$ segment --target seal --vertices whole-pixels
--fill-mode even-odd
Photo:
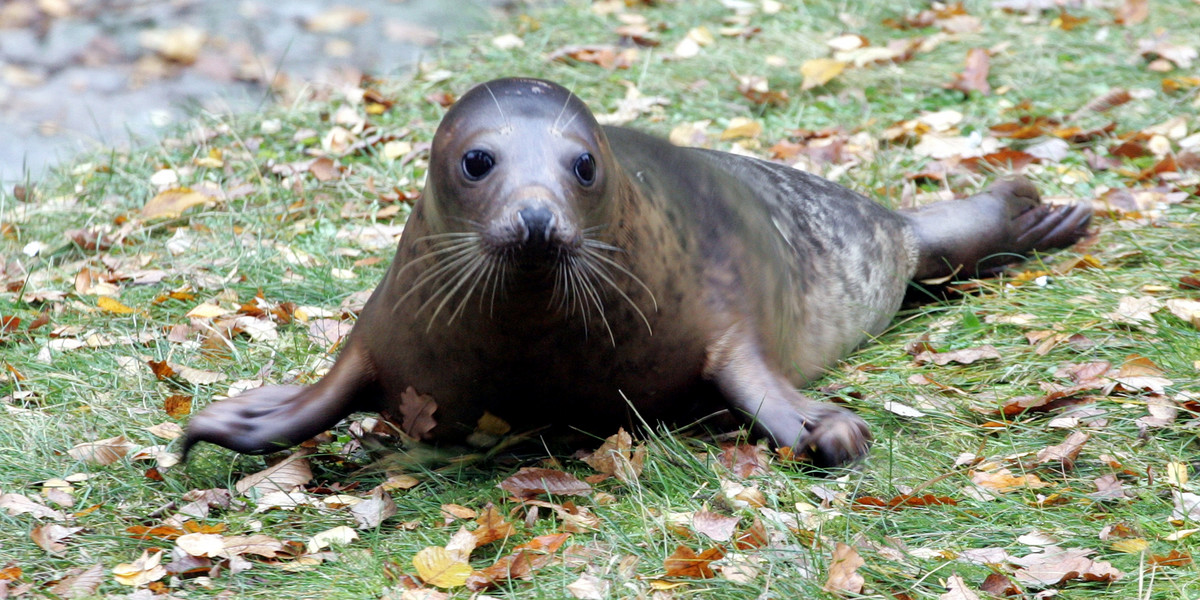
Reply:
[[[434,135],[425,191],[411,212],[390,269],[370,297],[332,369],[313,386],[267,386],[210,405],[190,419],[183,451],[204,440],[244,453],[269,452],[305,441],[356,410],[404,414],[415,394],[433,397],[435,425],[416,432],[432,442],[460,443],[489,412],[521,431],[544,427],[608,435],[619,425],[665,421],[679,423],[725,408],[778,446],[790,446],[824,468],[864,455],[871,439],[864,420],[842,407],[814,400],[797,391],[890,322],[913,279],[988,272],[1035,252],[1067,246],[1084,234],[1092,213],[1089,206],[1052,207],[1041,203],[1033,186],[1024,180],[1002,182],[979,195],[906,212],[890,210],[842,186],[787,166],[711,150],[682,148],[630,129],[600,126],[583,102],[560,85],[536,79],[502,79],[475,86],[449,110]]]

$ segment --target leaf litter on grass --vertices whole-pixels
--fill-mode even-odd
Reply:
[[[1152,351],[1159,338],[1180,327],[1194,334],[1194,288],[1178,288],[1195,268],[1171,264],[1144,278],[1128,278],[1123,263],[1157,232],[1188,234],[1173,215],[1194,208],[1196,121],[1155,113],[1157,88],[1183,108],[1197,86],[1180,73],[1193,58],[1191,38],[1178,31],[1137,29],[1167,12],[1133,0],[1111,13],[1084,7],[1087,22],[1070,21],[1058,5],[1026,3],[1019,15],[975,14],[961,3],[892,12],[896,38],[850,14],[837,17],[826,44],[792,61],[770,58],[694,88],[676,80],[696,99],[712,93],[746,110],[693,115],[710,120],[687,136],[698,144],[756,153],[839,177],[866,178],[865,188],[900,188],[862,173],[901,154],[918,158],[905,201],[920,202],[977,186],[980,174],[1013,168],[1095,204],[1107,240],[1126,249],[1092,248],[1105,285],[1073,287],[1096,273],[1029,269],[981,292],[994,296],[969,305],[986,317],[988,301],[1043,322],[1036,343],[1019,321],[986,321],[985,329],[946,329],[933,356],[995,347],[998,357],[921,365],[927,393],[916,422],[898,426],[905,433],[945,427],[945,455],[922,455],[913,479],[874,462],[848,482],[814,484],[784,467],[788,459],[743,443],[703,451],[714,471],[682,476],[661,441],[639,446],[621,436],[601,450],[586,489],[558,468],[520,478],[510,506],[493,490],[455,499],[474,514],[475,546],[504,545],[486,556],[463,557],[478,586],[497,593],[514,579],[538,577],[582,547],[605,556],[583,571],[577,597],[592,595],[610,581],[665,594],[704,582],[763,581],[754,561],[810,549],[815,559],[767,563],[837,589],[917,595],[1031,588],[1087,588],[1117,578],[1095,554],[1115,543],[1085,535],[1112,519],[1106,506],[1145,512],[1148,559],[1161,577],[1186,564],[1188,533],[1199,519],[1194,484],[1175,476],[1167,515],[1148,496],[1180,456],[1161,461],[1154,435],[1168,436],[1195,419],[1194,365]],[[393,99],[369,93],[364,82],[360,101],[330,99],[329,117],[277,135],[308,153],[272,162],[267,183],[257,180],[243,148],[213,130],[211,148],[147,174],[141,198],[59,240],[43,237],[22,256],[40,255],[68,240],[74,263],[50,274],[2,270],[5,289],[34,304],[4,333],[8,347],[44,346],[45,365],[111,349],[165,366],[171,373],[134,375],[155,390],[153,421],[185,415],[191,407],[166,410],[172,396],[211,398],[232,355],[268,341],[256,324],[328,350],[339,343],[350,315],[331,301],[288,297],[260,274],[243,275],[228,263],[213,271],[188,265],[210,253],[214,219],[232,211],[231,200],[286,192],[276,223],[304,235],[352,213],[382,219],[403,214],[424,168],[422,149],[437,111],[407,134],[381,121]],[[306,477],[275,469],[268,494],[252,498],[217,489],[181,493],[178,507],[158,514],[160,541],[198,534],[237,539],[219,531],[191,531],[201,519],[238,523],[247,510],[262,518],[323,520],[302,535],[268,520],[277,555],[198,556],[145,556],[121,569],[130,581],[148,582],[167,559],[222,582],[233,570],[309,566],[362,544],[328,519],[393,536],[416,532],[442,538],[430,548],[453,548],[444,516],[418,518],[402,501],[418,502],[408,490],[438,485],[430,477],[366,491],[329,491],[311,472],[327,477],[332,463],[320,459]],[[561,61],[536,28],[499,32],[490,46],[513,57],[533,46],[551,49],[536,61],[558,78],[621,77],[634,70],[695,66],[733,46],[774,40],[773,22],[795,8],[773,3],[726,3],[721,23],[679,22],[672,8],[619,1],[592,4],[603,30],[571,40],[593,48]],[[1095,89],[1077,103],[1024,102],[1011,70],[1023,49],[976,40],[1003,26],[1041,36],[1098,35],[1111,24],[1129,31],[1141,79]],[[929,88],[957,79],[967,88],[896,111],[876,110],[880,122],[842,121],[835,126],[782,132],[772,106],[854,104],[853,88],[866,80],[929,67],[933,59],[950,69]],[[1002,555],[990,573],[969,562],[943,582],[915,583],[888,570],[925,574],[966,551],[1024,544],[993,506],[1077,535],[1057,548]],[[237,237],[251,252],[264,252],[284,281],[348,275],[335,260],[282,234],[268,244]],[[641,127],[674,115],[681,98],[649,78],[613,87],[614,115]],[[64,514],[46,492],[4,490],[0,506],[20,517],[74,529],[89,518]],[[57,397],[41,383],[43,366],[6,364],[6,408],[33,407]],[[422,103],[443,107],[466,87],[433,69],[415,79]],[[312,381],[324,364],[317,361],[238,375],[260,384],[267,377]],[[1065,284],[1080,297],[1072,312],[1042,313],[1039,290]],[[416,169],[363,180],[362,152],[373,151]],[[174,332],[165,343],[142,332],[118,334],[120,324],[148,318]],[[436,402],[416,403],[407,433],[418,438],[436,417]],[[878,513],[893,519],[890,531],[921,547],[896,549],[872,526]],[[804,66],[810,58],[845,63],[823,71],[806,92]],[[348,182],[371,192],[373,205],[329,193]],[[56,540],[70,557],[93,533],[86,529]],[[125,432],[142,449],[134,432],[110,428],[111,434],[78,435],[59,450]],[[1126,570],[1140,568],[1120,555],[1138,546],[1123,543],[1108,560]],[[888,371],[863,369],[863,385],[886,386]],[[136,558],[142,548],[125,543],[110,565]],[[350,546],[314,544],[318,528]],[[961,469],[946,459],[966,446],[972,456]],[[940,395],[988,412],[947,409]],[[271,147],[274,134],[255,132],[250,144]],[[385,514],[391,496],[399,497],[403,516]],[[641,577],[604,570],[609,558]],[[54,328],[20,327],[48,314]],[[150,302],[143,286],[159,286],[163,301]],[[88,495],[101,493],[103,482],[79,482]],[[996,105],[980,102],[983,84],[991,86]],[[116,457],[104,469],[124,469],[131,459]],[[155,263],[125,262],[132,249]],[[799,120],[830,120],[819,108]],[[46,198],[39,211],[71,201]],[[220,231],[258,226],[245,220]],[[667,490],[663,478],[688,482]]]

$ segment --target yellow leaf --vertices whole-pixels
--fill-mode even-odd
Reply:
[[[736,117],[731,119],[728,127],[721,133],[720,138],[723,141],[738,139],[756,138],[761,134],[763,127],[759,122],[745,117]]]
[[[213,318],[225,315],[230,313],[230,311],[210,302],[206,302],[196,306],[185,315],[190,318]]]
[[[1181,487],[1188,482],[1189,478],[1188,469],[1188,463],[1180,462],[1169,462],[1166,466],[1166,473],[1168,481],[1172,486]]]
[[[443,547],[428,547],[421,550],[413,557],[412,562],[422,580],[431,585],[441,588],[449,588],[463,586],[472,572],[470,565],[466,561],[456,559]]]
[[[177,217],[190,207],[208,202],[210,197],[204,194],[185,187],[168,189],[158,194],[145,204],[141,212],[141,216],[146,219],[171,218]]]
[[[1129,539],[1123,539],[1113,542],[1112,549],[1120,552],[1134,554],[1144,551],[1149,545],[1145,539],[1141,538],[1133,538]]]
[[[801,72],[804,77],[801,89],[807,90],[824,85],[843,72],[848,63],[828,58],[816,58],[804,62],[801,67]]]
[[[166,574],[165,568],[160,565],[162,550],[151,555],[148,551],[144,551],[140,558],[133,563],[125,563],[114,566],[112,572],[115,579],[120,584],[132,587],[138,587],[163,578]]]
[[[107,296],[100,296],[97,302],[99,308],[108,312],[119,314],[130,314],[136,312],[135,309],[131,308],[112,298]]]

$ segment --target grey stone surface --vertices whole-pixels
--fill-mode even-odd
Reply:
[[[347,66],[381,76],[408,69],[428,50],[413,32],[452,38],[487,22],[504,0],[355,0],[349,3],[324,0],[90,0],[76,6],[76,13],[65,17],[40,20],[33,26],[0,30],[0,130],[6,143],[0,145],[0,181],[6,185],[28,177],[35,181],[49,166],[87,149],[127,145],[131,138],[154,139],[164,124],[187,119],[195,106],[234,111],[254,110],[267,94],[266,84],[280,70],[293,80],[310,81]],[[139,41],[144,32],[187,25],[203,30],[210,37],[193,65],[167,65],[165,76],[148,78],[136,65],[154,54]],[[333,32],[310,31],[305,23],[339,5],[365,11],[370,17],[361,23]],[[246,82],[230,76],[242,56],[251,55],[257,81]],[[330,55],[330,46],[347,51],[344,56]]]

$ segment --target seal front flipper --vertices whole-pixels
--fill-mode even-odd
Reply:
[[[913,210],[899,212],[908,220],[917,239],[918,263],[914,279],[919,281],[949,276],[961,271],[964,276],[989,275],[1036,252],[1041,252],[1069,246],[1085,235],[1092,215],[1091,205],[1050,206],[1042,203],[1035,187],[1027,179],[1017,178],[999,182],[981,193],[965,199],[938,202]]]
[[[313,386],[268,386],[254,389],[210,405],[189,420],[182,451],[185,460],[192,446],[199,442],[210,442],[242,453],[265,454],[298,444],[328,429],[353,411],[374,409],[373,402],[368,397],[374,386],[373,374],[364,352],[357,345],[350,343],[327,375]]]
[[[817,401],[800,394],[789,380],[766,363],[756,344],[749,342],[745,332],[734,330],[722,337],[710,350],[706,374],[716,384],[736,415],[750,423],[756,432],[765,436],[777,447],[790,446],[798,455],[807,454],[818,469],[835,467],[861,458],[869,449],[871,438],[868,426],[862,419],[845,408]]]

